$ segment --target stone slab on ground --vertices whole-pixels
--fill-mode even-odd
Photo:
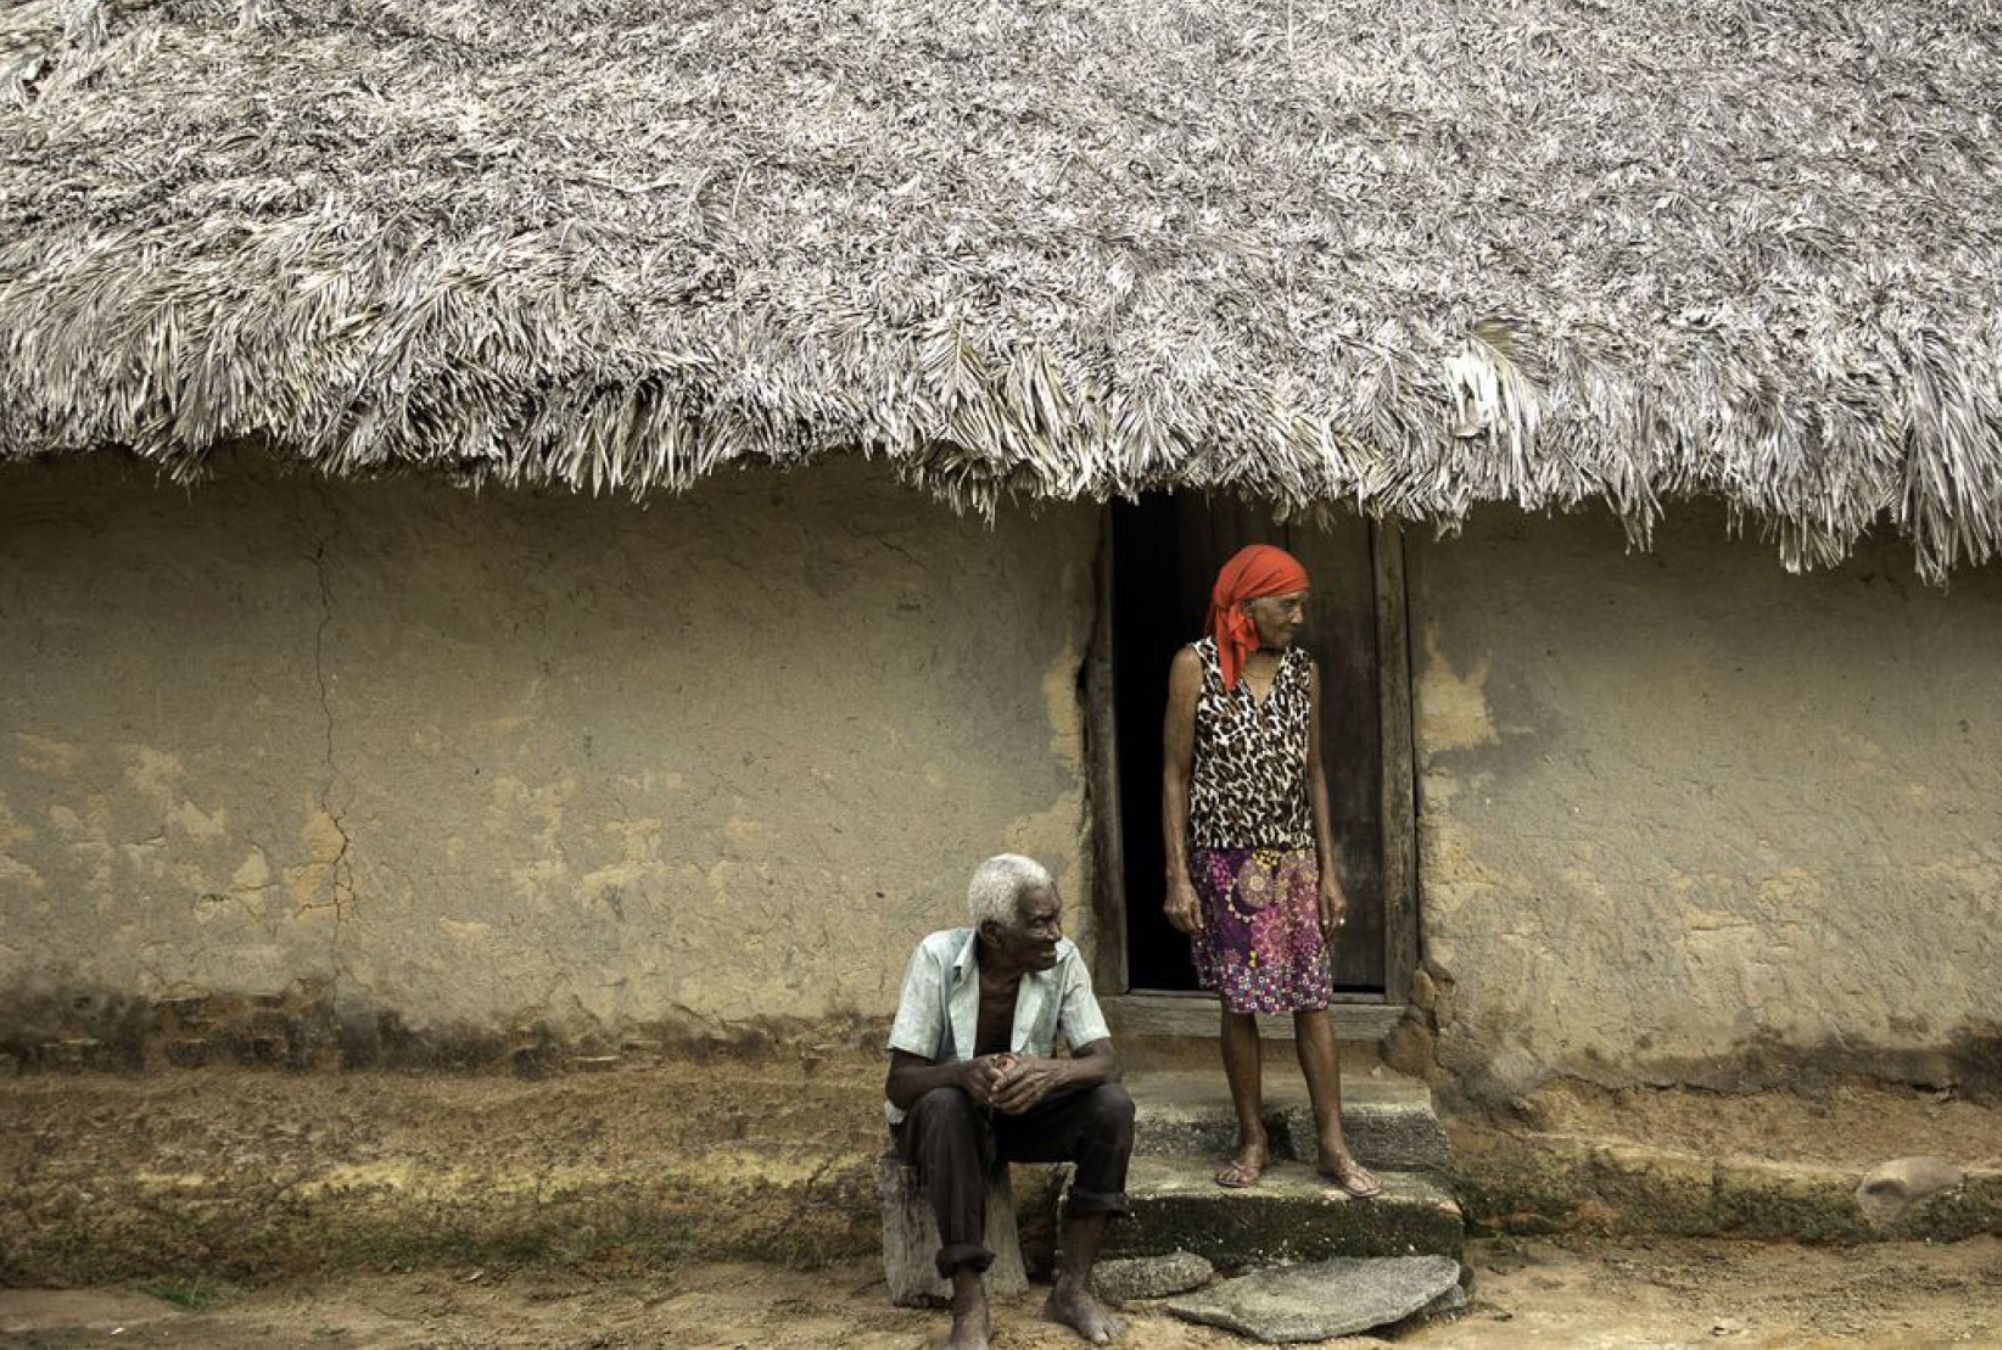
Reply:
[[[1929,1156],[1911,1156],[1890,1160],[1872,1169],[1856,1187],[1856,1200],[1867,1221],[1876,1226],[1885,1226],[1898,1222],[1915,1208],[1936,1195],[1959,1190],[1966,1180],[1965,1171],[1951,1160]]]
[[[1451,1150],[1425,1083],[1400,1075],[1349,1075],[1343,1081],[1343,1129],[1352,1153],[1370,1168],[1412,1171],[1440,1170],[1450,1166]],[[1128,1073],[1124,1083],[1136,1103],[1136,1153],[1163,1155],[1224,1155],[1234,1149],[1238,1125],[1221,1072],[1168,1070]],[[1311,1106],[1302,1081],[1267,1073],[1264,1115],[1275,1158],[1312,1161],[1316,1140]]]
[[[1214,1267],[1207,1259],[1190,1252],[1179,1250],[1162,1256],[1121,1258],[1099,1262],[1093,1272],[1093,1286],[1099,1297],[1120,1303],[1141,1299],[1159,1299],[1200,1288],[1214,1278]]]
[[[1203,1256],[1227,1274],[1281,1262],[1315,1261],[1335,1257],[1379,1257],[1433,1254],[1457,1257],[1465,1234],[1460,1210],[1450,1193],[1426,1176],[1379,1171],[1385,1192],[1370,1200],[1354,1200],[1300,1162],[1275,1162],[1254,1187],[1232,1190],[1214,1184],[1217,1158],[1144,1156],[1134,1158],[1128,1178],[1129,1216],[1110,1228],[1108,1256],[1154,1255],[1182,1249]]]
[[[1323,1341],[1399,1322],[1423,1310],[1459,1286],[1459,1261],[1438,1254],[1388,1259],[1336,1259],[1259,1271],[1168,1302],[1167,1309],[1179,1317],[1223,1328],[1271,1344]]]

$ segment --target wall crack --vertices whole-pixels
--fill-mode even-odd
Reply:
[[[326,664],[326,635],[334,619],[334,600],[328,569],[328,554],[339,533],[337,524],[316,546],[312,558],[322,608],[314,639],[314,668],[324,726],[324,779],[318,795],[319,810],[332,825],[339,843],[331,864],[332,894],[331,995],[337,1007],[342,974],[341,941],[348,912],[356,897],[351,856],[353,841],[343,817],[344,807],[337,802],[337,789],[342,776],[336,758],[337,726],[331,695],[331,683]]]

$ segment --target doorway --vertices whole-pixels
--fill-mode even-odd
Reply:
[[[1211,586],[1221,564],[1246,543],[1273,543],[1298,556],[1313,580],[1303,645],[1321,667],[1324,770],[1330,786],[1339,873],[1351,906],[1334,968],[1337,999],[1364,1002],[1402,997],[1416,949],[1415,890],[1410,837],[1409,693],[1404,626],[1401,559],[1397,537],[1357,518],[1329,529],[1309,522],[1274,523],[1268,511],[1183,493],[1156,493],[1109,508],[1109,580],[1101,591],[1111,619],[1100,626],[1112,653],[1098,715],[1114,718],[1108,775],[1117,809],[1100,814],[1099,829],[1115,832],[1111,847],[1100,847],[1119,898],[1114,917],[1123,931],[1123,990],[1137,993],[1193,991],[1196,985],[1187,939],[1169,927],[1161,911],[1165,858],[1160,828],[1162,737],[1169,663],[1176,649],[1201,635]]]

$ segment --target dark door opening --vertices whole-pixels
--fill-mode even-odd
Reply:
[[[1332,532],[1309,524],[1275,525],[1265,512],[1185,494],[1151,494],[1112,507],[1112,622],[1128,986],[1134,991],[1195,989],[1187,939],[1170,927],[1161,912],[1166,862],[1160,828],[1162,741],[1168,667],[1176,649],[1201,635],[1211,585],[1221,564],[1245,544],[1260,542],[1286,547],[1308,568],[1313,584],[1304,646],[1320,663],[1325,772],[1330,784],[1340,876],[1351,905],[1334,972],[1337,993],[1360,996],[1386,992],[1383,802],[1377,621],[1370,531],[1365,521],[1344,521]]]

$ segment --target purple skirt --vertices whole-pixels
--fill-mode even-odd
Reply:
[[[1203,907],[1203,930],[1191,944],[1200,987],[1217,993],[1225,1007],[1233,1013],[1285,1014],[1327,1008],[1333,990],[1329,954],[1319,926],[1317,861],[1314,853],[1298,849],[1193,849],[1190,863],[1192,879]]]

